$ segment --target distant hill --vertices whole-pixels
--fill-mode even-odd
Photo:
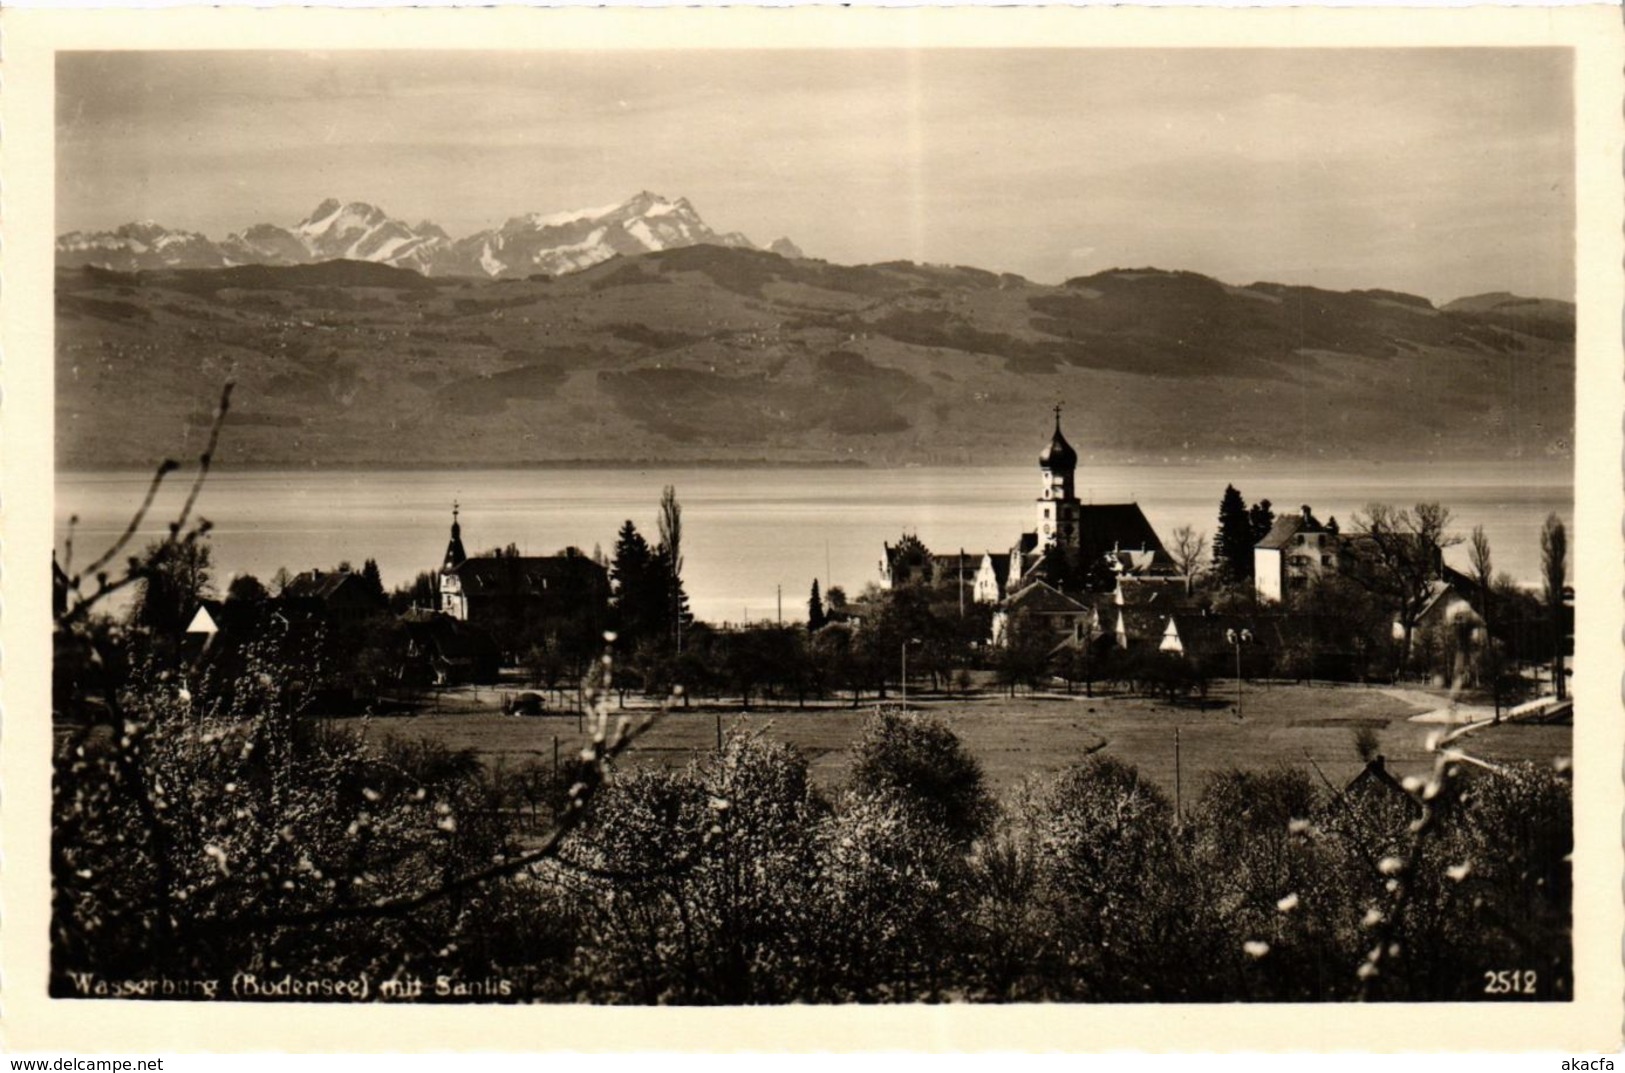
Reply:
[[[482,231],[455,241],[439,226],[426,220],[413,226],[368,203],[325,199],[303,220],[288,229],[272,223],[258,223],[217,243],[196,232],[174,231],[151,221],[127,224],[109,232],[70,232],[57,238],[57,267],[96,267],[121,272],[251,265],[287,266],[341,259],[372,262],[416,271],[425,275],[513,278],[571,273],[618,256],[706,244],[756,249],[745,235],[713,231],[686,198],[671,200],[645,190],[619,204],[599,208],[513,217],[498,229]],[[804,255],[787,237],[774,242],[773,251],[797,258]]]
[[[1494,295],[1434,307],[1425,299],[1390,291],[1337,292],[1262,282],[1237,287],[1189,272],[1120,268],[1050,286],[976,269],[896,263],[848,267],[751,249],[703,244],[610,259],[564,277],[511,280],[445,279],[364,261],[118,273],[88,267],[57,271],[58,462],[71,467],[138,465],[196,449],[221,381],[239,381],[222,458],[240,465],[443,465],[658,461],[1024,464],[1051,403],[1068,402],[1067,434],[1087,459],[1162,461],[1223,458],[1418,459],[1569,457],[1574,416],[1573,306]]]

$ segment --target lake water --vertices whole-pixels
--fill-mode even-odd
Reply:
[[[567,545],[611,552],[618,527],[629,517],[653,543],[661,487],[673,484],[683,511],[684,580],[696,615],[712,622],[773,619],[781,586],[784,619],[803,620],[811,581],[840,585],[853,595],[876,578],[883,544],[910,530],[937,552],[1005,550],[1032,524],[1039,472],[1034,468],[736,468],[214,472],[205,487],[197,509],[214,523],[212,538],[219,588],[238,571],[268,580],[282,565],[293,571],[375,558],[389,588],[438,566],[445,551],[452,501],[461,502],[464,541],[470,553],[513,543],[529,554],[550,554]],[[1220,463],[1168,466],[1084,466],[1078,476],[1078,495],[1087,502],[1137,501],[1166,543],[1173,528],[1187,524],[1212,536],[1225,483],[1235,483],[1249,502],[1268,497],[1280,513],[1310,503],[1322,519],[1334,514],[1345,525],[1353,512],[1372,500],[1404,504],[1436,499],[1450,507],[1459,533],[1484,525],[1498,569],[1530,583],[1538,579],[1540,526],[1553,510],[1572,528],[1573,480],[1571,465],[1543,462],[1493,465]],[[55,513],[58,550],[75,514],[77,559],[86,563],[123,530],[147,486],[148,474],[75,472],[57,477]],[[171,476],[144,531],[148,539],[159,537],[185,497],[186,472]],[[1447,557],[1465,567],[1464,546]]]

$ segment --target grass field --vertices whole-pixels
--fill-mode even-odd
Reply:
[[[1248,684],[1239,721],[1232,698],[1211,698],[1206,707],[1175,705],[1147,697],[973,696],[967,699],[910,696],[910,707],[940,715],[981,763],[995,791],[1004,794],[1028,776],[1062,770],[1096,748],[1130,763],[1173,795],[1176,787],[1175,730],[1179,738],[1179,785],[1185,802],[1192,800],[1208,774],[1233,768],[1259,769],[1282,765],[1318,771],[1339,788],[1361,769],[1353,738],[1362,725],[1374,729],[1391,770],[1400,775],[1425,773],[1432,764],[1424,743],[1438,727],[1407,721],[1424,708],[1371,687]],[[845,777],[849,750],[869,709],[840,706],[812,708],[674,710],[627,755],[631,765],[680,767],[714,749],[719,719],[725,733],[737,727],[755,727],[798,748],[808,759],[816,782],[828,789]],[[576,715],[503,716],[492,690],[449,695],[438,713],[371,718],[366,725],[369,738],[434,739],[453,749],[473,749],[493,768],[552,762],[555,745],[565,759],[581,744]],[[1526,758],[1546,762],[1571,753],[1570,726],[1503,725],[1475,731],[1462,743],[1470,754],[1495,762]]]

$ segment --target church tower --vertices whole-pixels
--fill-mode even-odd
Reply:
[[[457,569],[468,559],[460,536],[459,505],[454,502],[451,530],[439,581],[440,611],[460,620],[467,620],[467,601]]]
[[[1037,504],[1037,551],[1043,551],[1057,546],[1077,550],[1080,545],[1081,506],[1075,494],[1075,472],[1079,457],[1062,433],[1060,423],[1061,405],[1055,405],[1055,426],[1052,439],[1039,458],[1043,488]]]

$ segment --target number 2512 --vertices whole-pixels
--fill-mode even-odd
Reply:
[[[1485,982],[1484,994],[1534,994],[1536,990],[1537,973],[1533,970],[1484,971]]]

